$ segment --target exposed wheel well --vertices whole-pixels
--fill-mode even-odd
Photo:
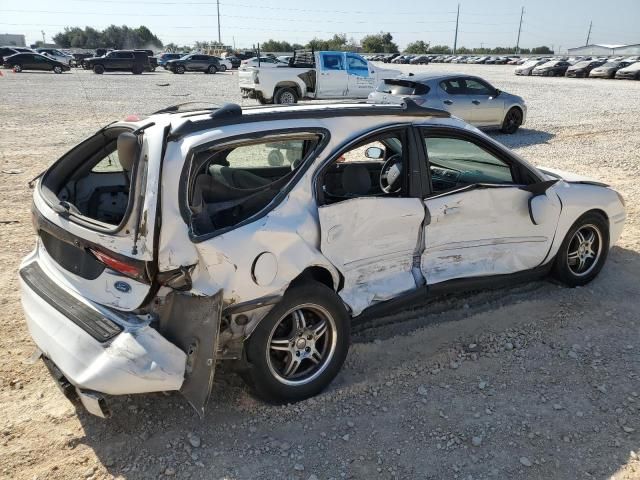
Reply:
[[[318,266],[312,266],[307,268],[296,277],[290,284],[289,288],[309,280],[313,280],[323,284],[335,291],[337,290],[338,286],[334,284],[333,276],[326,268]]]
[[[293,88],[296,92],[299,98],[302,98],[302,93],[300,87],[297,83],[293,82],[280,82],[275,86],[274,91],[274,98],[277,92],[277,91],[281,89],[282,88]]]

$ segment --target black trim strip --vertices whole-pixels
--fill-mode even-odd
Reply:
[[[33,262],[19,271],[20,275],[26,284],[38,295],[59,312],[94,338],[100,342],[106,342],[120,333],[123,329],[122,327],[91,308],[60,288],[46,275],[37,262]]]

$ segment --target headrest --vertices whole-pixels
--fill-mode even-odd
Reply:
[[[138,137],[132,133],[128,132],[120,134],[117,139],[117,145],[118,159],[125,172],[131,172],[134,164],[138,157]]]

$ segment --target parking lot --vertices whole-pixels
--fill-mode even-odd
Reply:
[[[640,81],[515,76],[511,66],[435,64],[423,66],[398,65],[405,72],[456,71],[480,75],[499,89],[524,97],[528,107],[527,123],[514,135],[490,134],[534,164],[576,172],[613,185],[625,197],[628,217],[624,232],[600,276],[585,288],[569,289],[544,281],[516,286],[508,290],[480,292],[442,298],[412,310],[354,325],[353,345],[343,371],[324,394],[292,406],[270,406],[252,398],[236,375],[219,370],[206,417],[202,421],[179,394],[136,396],[112,399],[114,416],[106,422],[74,407],[57,390],[42,363],[27,364],[33,345],[26,330],[19,300],[17,270],[20,259],[33,248],[28,181],[75,144],[108,122],[133,114],[143,115],[175,103],[192,102],[257,104],[240,97],[237,72],[175,75],[162,70],[141,75],[118,73],[98,75],[77,68],[63,75],[2,71],[0,114],[0,243],[3,323],[0,350],[0,476],[7,478],[85,478],[356,479],[608,478],[623,479],[640,478],[640,117]]]

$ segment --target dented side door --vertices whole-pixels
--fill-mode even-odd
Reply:
[[[470,189],[425,199],[425,203],[431,215],[431,223],[425,229],[425,250],[422,256],[422,269],[428,284],[432,284],[452,279],[504,274],[535,268],[546,259],[556,230],[557,220],[537,226],[530,218],[528,206],[532,194],[515,186],[477,186]],[[553,204],[559,216],[560,204],[555,193],[550,191],[548,195],[555,200]]]

